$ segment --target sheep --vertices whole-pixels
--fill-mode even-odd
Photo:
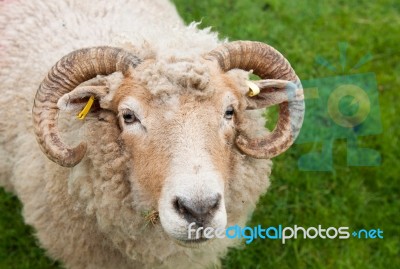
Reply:
[[[228,248],[239,245],[241,240],[195,238],[189,240],[188,227],[192,222],[198,228],[211,227],[215,229],[237,224],[243,226],[254,209],[259,198],[268,189],[272,163],[270,159],[290,147],[299,132],[304,117],[304,104],[301,83],[286,59],[272,47],[258,42],[221,40],[208,28],[199,30],[196,23],[185,26],[172,4],[166,1],[115,0],[77,1],[73,0],[53,1],[48,0],[28,1],[0,1],[0,109],[0,185],[15,194],[22,201],[24,221],[35,229],[40,245],[52,259],[61,261],[66,268],[204,268],[218,265]],[[261,109],[279,104],[280,114],[277,126],[272,132],[265,130]],[[251,72],[262,78],[249,87],[247,81]],[[79,120],[75,117],[85,107],[86,111]]]

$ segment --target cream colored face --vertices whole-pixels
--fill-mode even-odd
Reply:
[[[196,94],[195,90],[184,90],[179,93],[168,96],[151,94],[151,92],[133,79],[126,79],[118,90],[114,98],[115,109],[117,110],[121,133],[126,149],[130,151],[132,172],[131,177],[144,193],[146,199],[154,202],[157,206],[162,227],[168,235],[182,242],[188,242],[188,225],[193,222],[199,227],[225,228],[227,220],[224,199],[224,193],[225,185],[229,182],[235,161],[235,153],[233,149],[236,127],[240,120],[239,114],[243,107],[240,103],[241,93],[234,87],[230,77],[224,73],[212,76],[207,86],[207,94]],[[196,242],[204,241],[203,237]]]
[[[247,105],[243,90],[247,89],[244,83],[245,79],[237,75],[222,72],[217,65],[213,65],[205,61],[198,63],[179,61],[165,65],[150,61],[139,65],[127,78],[117,74],[107,78],[107,88],[78,87],[61,98],[58,105],[62,109],[81,109],[84,98],[94,94],[99,102],[97,106],[104,109],[104,113],[114,118],[101,128],[114,128],[118,136],[113,139],[121,140],[121,149],[127,154],[126,173],[131,183],[135,206],[139,210],[158,210],[161,225],[166,233],[183,244],[188,243],[188,225],[194,222],[199,227],[225,228],[227,217],[225,205],[225,188],[233,177],[232,173],[241,156],[235,148],[235,139]],[[94,116],[93,127],[87,122],[88,129],[96,129],[99,116]],[[206,241],[199,238],[196,242]]]

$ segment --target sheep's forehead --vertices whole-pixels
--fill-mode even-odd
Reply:
[[[247,73],[240,71],[231,71],[227,73],[222,72],[215,62],[208,61],[203,58],[191,59],[172,59],[159,61],[151,60],[146,61],[133,70],[130,77],[124,80],[114,99],[114,103],[117,108],[127,102],[127,97],[131,97],[137,100],[143,107],[143,111],[150,109],[156,111],[168,111],[175,112],[184,109],[183,104],[187,108],[192,107],[205,106],[209,106],[220,109],[232,102],[241,103],[245,103],[240,101],[243,97],[247,89],[246,83]]]
[[[203,58],[187,59],[177,59],[173,57],[167,60],[151,61],[146,62],[140,66],[135,71],[133,76],[137,82],[145,87],[151,94],[155,96],[168,94],[169,96],[174,95],[181,95],[190,90],[192,94],[203,95],[212,95],[214,89],[209,86],[212,68]]]

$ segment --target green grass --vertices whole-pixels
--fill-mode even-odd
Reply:
[[[179,12],[187,22],[202,20],[202,26],[211,26],[223,37],[228,37],[232,40],[256,40],[265,42],[279,49],[290,61],[295,68],[300,78],[305,80],[338,75],[372,72],[376,74],[379,92],[381,119],[383,130],[381,134],[359,138],[360,145],[378,150],[382,157],[382,164],[377,167],[349,167],[346,163],[346,139],[335,140],[333,150],[334,172],[320,172],[300,171],[297,167],[297,160],[319,144],[296,145],[284,154],[274,159],[272,185],[267,194],[263,196],[251,220],[250,225],[274,226],[280,224],[287,226],[297,225],[307,227],[321,225],[326,226],[347,226],[351,229],[369,228],[381,228],[384,232],[384,239],[356,239],[340,240],[304,239],[290,240],[284,245],[276,240],[256,240],[241,250],[231,250],[223,261],[224,268],[371,268],[400,268],[400,183],[399,179],[400,171],[398,147],[399,126],[398,115],[400,68],[400,2],[396,0],[368,1],[312,1],[244,0],[240,1],[224,0],[202,1],[175,0]],[[0,268],[58,268],[56,264],[44,257],[43,251],[36,247],[32,230],[24,226],[20,213],[20,203],[15,199],[1,190],[0,195]],[[367,53],[372,53],[373,59],[356,70],[343,72],[333,72],[317,64],[315,60],[319,54],[339,67],[339,42],[348,42],[347,62],[353,65]]]
[[[44,251],[37,247],[33,229],[25,225],[21,216],[21,205],[17,199],[0,188],[0,210],[1,214],[0,221],[0,268],[2,269],[43,268],[58,268],[56,262],[50,260],[44,255]]]

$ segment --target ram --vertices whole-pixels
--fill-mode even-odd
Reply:
[[[289,148],[299,132],[304,116],[303,92],[298,78],[288,62],[278,51],[263,43],[248,41],[227,42],[218,40],[217,35],[208,29],[199,30],[196,23],[185,26],[172,5],[166,1],[103,0],[89,1],[62,0],[14,1],[0,1],[0,184],[18,196],[22,203],[25,222],[34,227],[38,240],[49,256],[60,261],[68,268],[201,268],[217,265],[229,246],[236,246],[239,241],[226,238],[208,240],[203,233],[191,234],[188,229],[208,228],[221,230],[230,225],[244,225],[260,197],[268,187],[272,158]],[[279,104],[279,118],[273,132],[265,130],[261,109]],[[249,85],[247,81],[251,71],[262,79]]]

